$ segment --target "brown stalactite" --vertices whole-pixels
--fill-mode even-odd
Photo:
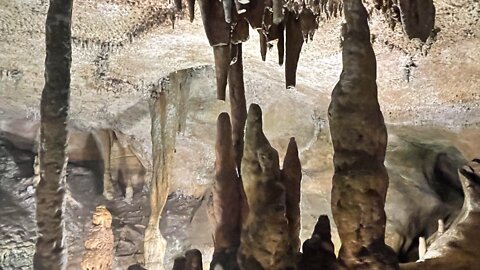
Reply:
[[[195,17],[195,0],[187,0],[187,5],[188,11],[190,22],[194,22],[193,21]]]
[[[231,60],[230,49],[230,45],[219,45],[213,47],[215,63],[216,82],[217,88],[217,99],[221,100],[225,100],[226,96],[226,89],[230,64]]]
[[[36,270],[54,270],[67,269],[67,258],[64,221],[63,220],[65,208],[65,172],[67,160],[66,151],[67,138],[68,134],[66,129],[70,100],[70,71],[72,58],[71,39],[72,7],[73,0],[50,0],[46,21],[45,30],[46,55],[45,64],[45,83],[42,93],[40,108],[41,119],[39,159],[40,169],[40,180],[36,189],[36,218],[38,230],[38,235],[32,267]]]
[[[267,47],[267,38],[264,33],[260,30],[259,29],[259,34],[260,50],[262,61],[266,61]]]
[[[332,141],[335,153],[334,158],[335,173],[333,179],[332,195],[331,200],[333,217],[337,226],[342,245],[339,255],[339,260],[341,264],[349,269],[399,269],[395,253],[384,243],[386,218],[384,207],[388,184],[388,175],[384,165],[387,140],[387,132],[377,98],[376,73],[376,62],[375,55],[370,42],[370,35],[367,19],[367,13],[361,0],[344,0],[346,25],[344,25],[343,60],[343,69],[339,81],[333,90],[331,103],[328,112]]]
[[[272,20],[273,24],[277,25],[283,22],[284,18],[283,9],[284,0],[272,0],[273,4],[272,5],[273,18]]]
[[[301,29],[301,24],[294,12],[289,11],[286,15],[286,57],[285,70],[286,86],[287,88],[296,86],[296,74],[298,62],[300,55],[301,50],[304,41]]]
[[[280,66],[283,65],[284,61],[285,51],[285,38],[284,27],[284,23],[283,23],[279,25],[278,26],[278,40],[277,44],[278,56],[278,62]]]
[[[331,239],[330,219],[325,215],[321,215],[318,219],[317,223],[312,234],[312,237],[304,242],[302,250],[303,252],[298,268],[300,270],[339,270],[334,250],[334,245]]]
[[[281,171],[282,178],[286,191],[286,216],[288,220],[290,243],[292,254],[297,254],[300,250],[301,245],[300,238],[300,231],[301,227],[300,220],[300,208],[301,186],[302,173],[300,160],[298,154],[298,148],[295,139],[291,137],[284,160],[282,172]]]
[[[224,12],[223,5],[222,1],[214,0],[200,0],[199,3],[203,23],[205,32],[211,46],[227,45],[230,44],[230,35],[231,29],[230,24],[225,21],[225,17]]]
[[[425,42],[430,35],[434,27],[435,21],[435,8],[433,0],[399,0],[400,17],[402,22],[403,28],[405,32],[409,38],[418,38]]]
[[[217,120],[216,154],[215,169],[215,181],[213,189],[213,212],[215,221],[214,232],[214,248],[215,252],[223,251],[227,249],[235,249],[239,247],[240,240],[241,220],[240,222],[241,201],[236,167],[235,154],[232,141],[232,128],[230,123],[230,119],[227,113],[221,113]]]
[[[241,241],[238,257],[240,269],[245,270],[255,270],[259,269],[278,270],[288,269],[295,262],[289,252],[288,222],[286,218],[285,193],[285,188],[282,182],[277,151],[270,145],[262,130],[262,112],[258,105],[252,104],[249,109],[247,119],[244,154],[242,162],[242,176],[247,199],[250,210],[246,221],[242,228]]]
[[[174,4],[177,11],[182,11],[182,0],[174,0]]]
[[[266,8],[265,1],[262,1],[250,0],[249,4],[246,7],[246,11],[245,16],[250,25],[253,29],[257,29],[257,30],[262,28],[263,22],[264,13]]]
[[[299,15],[299,19],[301,27],[301,31],[305,42],[308,42],[308,40],[313,40],[314,32],[315,34],[316,29],[318,29],[318,25],[317,16],[309,9],[303,9],[301,13]]]

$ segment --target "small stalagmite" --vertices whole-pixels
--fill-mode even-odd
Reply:
[[[289,245],[288,222],[286,218],[285,187],[282,181],[277,151],[270,145],[262,130],[262,112],[258,104],[252,104],[249,109],[247,119],[244,154],[242,162],[242,176],[247,199],[250,210],[246,221],[243,225],[241,237],[241,243],[238,255],[240,270],[282,270],[289,269],[294,261],[289,254]]]
[[[85,250],[81,264],[82,270],[108,270],[112,269],[114,238],[111,226],[112,220],[112,216],[105,206],[101,205],[96,207],[92,220],[92,226],[89,231],[85,245]]]
[[[306,240],[303,245],[301,260],[298,269],[305,270],[339,270],[334,250],[334,245],[331,239],[331,235],[330,222],[328,216],[322,214],[318,219],[311,238]]]
[[[180,257],[175,258],[174,263],[172,270],[203,270],[202,255],[202,253],[197,249],[193,249],[185,252],[185,255]]]
[[[334,174],[331,200],[333,217],[337,226],[342,245],[339,254],[339,260],[341,265],[350,269],[376,269],[380,270],[399,269],[395,254],[392,249],[385,244],[385,235],[386,217],[384,208],[389,179],[384,163],[387,140],[387,133],[382,113],[378,102],[376,80],[376,62],[375,55],[370,42],[370,33],[367,21],[367,12],[361,0],[344,0],[346,25],[344,25],[343,60],[343,68],[340,78],[333,91],[331,103],[328,112],[330,129],[334,150]]]
[[[292,137],[289,142],[286,154],[284,159],[283,168],[281,172],[282,180],[286,189],[286,215],[288,222],[291,251],[294,255],[300,252],[301,243],[300,238],[300,228],[301,230],[300,216],[301,183],[302,176],[300,160],[298,154],[298,147],[294,137]]]

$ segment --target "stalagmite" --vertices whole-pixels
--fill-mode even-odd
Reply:
[[[189,88],[187,80],[188,76],[187,70],[182,70],[170,74],[168,79],[163,79],[159,86],[159,89],[152,91],[149,103],[150,111],[152,122],[151,133],[152,139],[153,173],[152,180],[150,184],[150,204],[151,212],[148,225],[145,232],[144,249],[145,255],[145,265],[148,270],[163,270],[163,258],[165,251],[166,243],[159,230],[160,216],[164,207],[169,191],[173,155],[175,148],[176,134],[184,125]]]
[[[302,254],[298,269],[305,270],[337,270],[338,268],[337,262],[334,250],[334,246],[331,239],[330,221],[326,215],[323,215],[319,217],[311,238],[305,241],[302,248],[303,254]]]
[[[85,245],[85,252],[81,264],[82,270],[108,270],[112,269],[114,241],[113,232],[111,226],[112,220],[112,216],[105,206],[101,205],[96,207],[92,220],[92,226],[89,231]]]
[[[238,171],[240,171],[240,166],[243,154],[243,150],[244,144],[243,140],[244,134],[244,130],[247,114],[244,83],[243,72],[243,61],[242,44],[241,43],[231,46],[236,46],[237,56],[237,60],[232,66],[231,64],[228,77],[229,93],[231,112],[232,138],[235,154],[235,158]]]
[[[423,261],[401,265],[401,270],[435,270],[439,269],[460,270],[464,269],[469,270],[480,269],[480,263],[476,248],[480,246],[480,239],[478,236],[478,225],[480,221],[480,159],[474,159],[459,170],[461,184],[465,197],[462,209],[461,211],[450,227],[427,247],[427,251],[423,257]]]
[[[242,175],[247,199],[250,210],[246,221],[242,228],[241,243],[238,258],[240,269],[247,270],[267,269],[272,270],[283,270],[292,266],[294,259],[288,255],[289,249],[288,222],[286,218],[285,193],[285,188],[282,182],[277,151],[271,147],[262,130],[262,112],[258,105],[252,104],[249,109],[247,119],[244,154],[242,162]]]
[[[339,81],[333,90],[331,103],[328,112],[331,136],[334,149],[334,174],[331,200],[333,217],[337,226],[342,245],[339,254],[340,264],[349,269],[398,269],[395,252],[384,243],[386,218],[384,207],[388,184],[388,175],[384,165],[387,140],[387,132],[377,98],[376,73],[376,62],[375,55],[370,42],[370,35],[367,19],[367,13],[361,0],[344,0],[346,25],[344,25],[343,60],[343,69]]]
[[[229,265],[236,264],[235,256],[240,242],[241,220],[241,210],[242,204],[240,194],[239,178],[237,173],[234,148],[232,142],[232,130],[229,117],[227,113],[221,113],[217,120],[216,154],[215,169],[215,181],[213,191],[214,247],[214,259],[211,265],[212,270],[218,263],[225,269]]]
[[[300,220],[300,208],[301,186],[302,173],[300,160],[298,154],[298,150],[295,138],[291,138],[287,150],[284,160],[283,167],[281,172],[282,180],[286,189],[286,216],[288,220],[290,243],[292,254],[297,254],[300,250],[301,245],[300,238],[300,231],[301,227]]]
[[[203,269],[202,258],[202,254],[199,250],[195,249],[191,250],[188,250],[185,254],[186,262],[185,266],[185,270],[201,270]]]
[[[67,137],[68,133],[66,128],[68,117],[70,94],[70,71],[72,58],[71,39],[72,0],[50,0],[46,21],[45,32],[46,53],[45,66],[45,83],[42,93],[40,108],[41,119],[39,156],[40,172],[40,180],[36,189],[36,218],[38,230],[38,235],[33,262],[34,270],[55,270],[66,269],[67,265],[66,241],[64,237],[65,230],[63,221],[65,208],[65,171],[67,162],[66,151]]]
[[[304,41],[301,29],[301,24],[294,12],[289,11],[286,15],[286,57],[285,70],[286,86],[287,88],[296,86],[296,74],[298,62],[300,55],[301,50]]]

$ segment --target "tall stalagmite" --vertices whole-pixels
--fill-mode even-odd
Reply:
[[[63,215],[65,207],[65,179],[67,132],[66,128],[69,108],[70,89],[71,45],[72,0],[50,0],[46,23],[46,38],[45,85],[42,93],[40,109],[41,113],[40,148],[39,154],[40,170],[40,181],[36,190],[36,215],[38,230],[38,236],[34,258],[34,270],[49,270],[66,269],[67,263],[67,256],[65,247]]]
[[[215,269],[216,265],[221,265],[225,269],[239,269],[236,265],[236,255],[240,242],[241,218],[241,209],[242,205],[240,193],[240,181],[237,174],[234,149],[232,142],[232,130],[229,117],[227,113],[221,113],[217,120],[216,154],[215,169],[215,181],[213,189],[213,208],[214,230],[214,253],[211,265],[211,269]]]
[[[340,264],[350,269],[398,269],[395,253],[384,243],[386,218],[384,207],[388,184],[388,175],[384,165],[387,140],[387,132],[377,98],[376,73],[376,62],[375,55],[370,42],[370,35],[367,19],[367,13],[361,0],[344,0],[346,23],[343,30],[344,39],[343,46],[343,69],[339,81],[333,90],[331,103],[328,111],[332,141],[335,153],[334,158],[335,173],[333,179],[332,196],[331,200],[333,216],[337,226],[342,245],[339,255]]]
[[[242,162],[242,176],[247,199],[250,210],[246,221],[243,225],[241,237],[241,243],[238,256],[239,265],[241,270],[283,270],[292,266],[293,260],[289,253],[289,246],[288,223],[286,217],[285,194],[285,187],[283,183],[279,166],[278,152],[270,145],[262,130],[262,111],[258,105],[252,104],[249,109],[247,119],[244,154]]]
[[[301,183],[302,176],[300,159],[298,155],[298,148],[295,139],[291,137],[284,160],[283,167],[281,172],[282,180],[286,189],[286,216],[288,221],[291,252],[295,254],[299,253],[301,245],[300,238],[300,228],[301,230],[300,216]]]
[[[148,225],[145,234],[144,248],[145,264],[146,268],[150,270],[163,270],[163,258],[165,251],[166,243],[160,232],[159,227],[160,217],[168,196],[169,188],[176,137],[177,132],[184,127],[187,108],[187,100],[189,95],[188,70],[180,70],[169,75],[168,79],[163,79],[157,90],[152,92],[149,103],[152,122],[151,130],[152,142],[153,168],[153,174],[150,186],[150,204],[151,212]]]

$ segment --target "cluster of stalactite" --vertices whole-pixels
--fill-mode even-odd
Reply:
[[[435,23],[435,8],[433,0],[369,0],[372,5],[377,9],[382,11],[387,19],[389,26],[393,29],[397,24],[401,24],[404,31],[409,38],[418,38],[423,41],[426,41],[431,34]]]
[[[260,50],[262,59],[265,60],[268,46],[275,41],[278,49],[278,61],[281,66],[285,62],[286,87],[296,86],[296,71],[301,49],[304,42],[312,39],[318,25],[322,6],[327,14],[336,14],[341,5],[340,0],[331,0],[331,9],[336,11],[329,12],[326,8],[327,4],[317,0],[310,1],[256,0],[249,1],[233,0],[216,1],[212,0],[200,0],[200,7],[205,31],[210,44],[213,47],[217,80],[217,90],[218,98],[224,100],[229,67],[241,58],[241,43],[247,40],[249,36],[249,25],[260,34]]]

